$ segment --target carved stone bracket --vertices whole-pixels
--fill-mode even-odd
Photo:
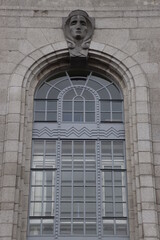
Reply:
[[[67,18],[63,18],[63,28],[65,37],[68,45],[71,62],[72,65],[79,65],[83,64],[87,62],[88,52],[94,29],[95,23],[94,18],[89,17],[89,15],[84,11],[80,10],[76,10],[71,12]]]

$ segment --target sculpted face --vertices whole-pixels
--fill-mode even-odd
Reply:
[[[74,16],[71,18],[69,26],[71,35],[72,35],[72,37],[78,40],[80,40],[84,38],[86,36],[87,32],[87,23],[85,17],[78,15],[79,16]]]

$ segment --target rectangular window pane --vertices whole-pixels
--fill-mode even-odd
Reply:
[[[35,236],[36,236],[40,235],[41,225],[41,220],[39,219],[30,219],[29,224],[29,234]]]
[[[110,101],[101,101],[101,112],[110,112]]]
[[[95,154],[95,141],[86,141],[85,144],[85,152],[87,155],[90,154]]]
[[[74,121],[77,122],[83,122],[84,119],[82,118],[84,118],[83,113],[84,112],[74,112]]]
[[[77,220],[74,220],[73,225],[73,234],[78,235],[82,235],[84,231],[84,227],[83,218],[80,222],[80,220],[75,221]]]
[[[91,169],[89,170],[94,169],[96,168],[96,157],[92,155],[93,156],[86,156],[85,159],[85,165],[86,169]]]
[[[54,201],[54,187],[44,187],[44,192],[43,195],[44,193],[43,199],[44,197],[44,201]]]
[[[64,235],[68,235],[71,234],[71,219],[61,219],[60,228],[60,233]]]
[[[87,218],[92,217],[92,218],[96,217],[96,202],[86,202],[85,205],[85,209],[86,217],[89,217]]]
[[[80,172],[77,171],[73,173],[73,182],[74,186],[83,186],[84,184],[84,172],[80,171]]]
[[[33,147],[33,151],[34,155],[43,155],[44,151],[44,141],[34,141]]]
[[[122,110],[122,102],[118,101],[113,101],[112,104],[112,111],[117,111],[121,112]]]
[[[102,141],[101,144],[101,150],[102,154],[104,154],[110,156],[111,156],[112,152],[111,143],[111,141]]]
[[[45,112],[35,111],[35,121],[45,121]]]
[[[35,101],[35,111],[45,111],[45,101]]]
[[[103,202],[103,216],[109,217],[113,217],[114,215],[113,206],[113,202]]]
[[[32,167],[35,168],[43,168],[43,156],[33,156],[32,163]]]
[[[86,196],[86,200],[90,200],[95,201],[96,197],[96,187],[86,187],[85,190]]]
[[[42,234],[45,235],[53,235],[54,228],[53,219],[43,219],[42,226]]]
[[[63,200],[67,199],[65,200],[70,199],[71,199],[71,187],[63,187],[62,185],[61,190],[61,196]]]
[[[51,111],[55,111],[56,113],[57,109],[57,101],[47,101],[47,112],[48,110]]]
[[[67,101],[63,102],[63,111],[65,111],[68,112],[66,111],[72,112],[72,101]]]
[[[53,171],[45,171],[44,174],[44,185],[54,185],[55,183],[55,172]]]
[[[119,155],[121,156],[124,155],[123,142],[124,141],[114,141],[113,144],[113,152],[114,156]]]
[[[41,201],[42,199],[42,187],[32,187],[31,190],[31,201]]]
[[[111,116],[110,113],[105,112],[101,112],[101,121],[110,121]]]
[[[116,234],[119,235],[127,235],[127,221],[125,220],[116,220]]]
[[[122,121],[122,113],[117,112],[113,112],[112,115],[112,120],[115,121]]]
[[[87,221],[86,224],[86,234],[89,235],[95,235],[97,231],[96,229],[97,227],[96,222],[93,220],[89,220],[91,221]]]
[[[72,182],[72,172],[70,171],[62,171],[61,174],[61,182],[62,186],[71,186]]]
[[[86,112],[85,115],[85,121],[88,122],[94,122],[95,120],[95,112]]]
[[[63,121],[72,121],[72,112],[63,112]]]
[[[72,152],[72,142],[70,141],[63,141],[62,144],[62,154],[71,154]]]
[[[41,216],[42,214],[42,206],[41,202],[31,202],[30,205],[30,216]]]
[[[71,217],[71,202],[61,202],[61,217]]]
[[[61,160],[62,162],[62,168],[65,169],[69,169],[70,170],[72,166],[72,156],[62,156]]]
[[[83,112],[83,110],[84,106],[82,105],[84,105],[82,101],[75,101],[74,104],[74,112]]]
[[[73,217],[75,218],[79,218],[84,216],[84,203],[82,202],[74,202],[73,205]]]
[[[84,160],[83,156],[74,156],[73,163],[74,169],[83,169],[84,165]]]
[[[32,178],[31,176],[32,182],[31,184],[34,185],[42,185],[43,176],[43,172],[41,171],[33,171],[32,174]]]
[[[73,197],[75,201],[76,199],[79,200],[83,200],[84,196],[84,187],[73,187]]]
[[[54,214],[54,202],[43,202],[43,216],[53,216]]]
[[[85,108],[86,112],[91,112],[89,111],[94,112],[95,112],[95,102],[93,101],[86,101],[85,104]]]
[[[105,220],[107,219],[103,220],[103,234],[106,235],[114,235],[114,220]]]
[[[79,154],[83,155],[83,141],[74,141],[74,154]]]
[[[96,172],[94,172],[86,171],[85,178],[86,182],[86,186],[96,186]]]

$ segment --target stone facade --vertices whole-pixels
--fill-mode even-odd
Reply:
[[[33,96],[37,83],[51,72],[66,68],[68,64],[68,49],[62,28],[62,18],[67,16],[72,10],[81,9],[87,12],[90,16],[95,18],[95,30],[89,50],[89,65],[102,72],[108,73],[114,77],[123,90],[125,107],[126,151],[128,179],[128,200],[130,231],[130,240],[160,240],[160,109],[159,105],[160,99],[160,78],[159,74],[160,56],[160,0],[72,0],[68,1],[60,0],[20,0],[0,0],[0,175],[1,179],[0,190],[0,240],[26,240],[30,170],[33,113]]]

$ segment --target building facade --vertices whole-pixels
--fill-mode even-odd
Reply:
[[[0,96],[0,149],[1,153],[0,170],[0,240],[44,240],[48,239],[67,240],[97,239],[130,240],[160,240],[160,110],[159,106],[160,96],[160,79],[159,75],[160,53],[160,0],[114,0],[98,1],[94,0],[54,1],[47,0],[27,1],[16,1],[0,1]],[[62,26],[63,20],[75,9],[83,10],[94,20],[95,24],[85,63],[81,63],[81,58],[78,52],[78,63],[74,64],[75,57],[71,62],[70,50]]]

